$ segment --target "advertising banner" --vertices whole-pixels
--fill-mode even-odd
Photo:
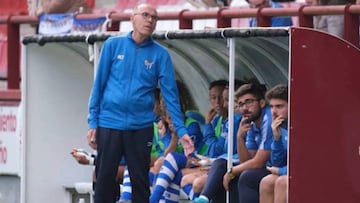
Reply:
[[[74,19],[72,29],[72,33],[74,33],[81,32],[79,33],[86,32],[99,32],[103,31],[102,28],[104,23],[106,19],[106,17],[99,17],[101,18],[85,19]]]
[[[75,13],[68,13],[66,14],[44,14],[40,17],[39,30],[39,34],[46,35],[60,34],[73,33],[96,32],[101,32],[103,25],[106,20],[106,17],[95,18],[89,19],[76,19]]]
[[[68,13],[66,14],[44,14],[40,16],[39,21],[39,34],[45,34],[49,35],[54,34],[61,34],[70,33],[71,31],[74,19],[74,13]]]
[[[21,148],[20,150],[21,145],[19,125],[20,121],[20,116],[18,111],[19,107],[10,107],[0,106],[0,174],[19,175],[20,169],[20,154]]]

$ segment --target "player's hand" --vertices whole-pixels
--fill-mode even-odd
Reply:
[[[89,129],[87,135],[87,140],[89,145],[92,149],[96,150],[97,146],[96,141],[96,129]]]
[[[275,140],[279,140],[281,136],[281,132],[280,125],[286,120],[283,117],[279,116],[278,115],[275,119],[273,116],[273,120],[271,126],[273,134]]]
[[[205,117],[205,121],[206,123],[210,123],[213,119],[214,117],[217,113],[215,109],[214,108],[210,108],[206,113]]]
[[[240,120],[239,128],[237,134],[237,139],[244,139],[246,135],[247,131],[249,131],[250,130],[252,126],[251,127],[251,122],[249,122],[247,117],[243,117],[241,121]]]
[[[89,165],[91,161],[89,160],[91,159],[90,155],[88,155],[85,151],[74,148],[75,149],[72,149],[70,153],[79,164],[88,165]]]
[[[194,150],[194,145],[192,140],[188,134],[185,134],[182,138],[181,136],[180,142],[184,149],[184,152],[186,156],[193,152],[195,149]]]
[[[223,177],[223,185],[226,191],[230,190],[229,189],[229,185],[231,180],[232,180],[230,176],[229,177],[228,173],[225,173]]]
[[[272,166],[270,167],[266,167],[268,171],[269,170],[272,174],[276,175],[279,175],[279,168],[277,167]]]

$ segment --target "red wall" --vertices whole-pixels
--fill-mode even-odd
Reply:
[[[0,78],[5,78],[7,74],[7,36],[6,25],[0,25]]]
[[[0,14],[4,15],[2,14],[26,14],[28,13],[27,8],[27,0],[1,0],[0,13]]]
[[[27,1],[25,0],[0,0],[1,1],[0,6],[0,15],[7,15],[12,14],[17,15],[24,14],[28,14],[27,5]],[[5,78],[7,74],[7,34],[6,25],[2,24],[0,26],[0,78]]]
[[[360,79],[360,51],[342,40],[320,32],[299,28],[291,28],[291,34],[290,101],[290,109],[289,170],[289,203],[360,203],[360,158],[359,154],[360,136]]]

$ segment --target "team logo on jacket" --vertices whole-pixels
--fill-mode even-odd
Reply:
[[[145,60],[144,63],[147,70],[150,70],[151,69],[153,64],[155,63],[149,60]]]
[[[117,56],[117,59],[122,60],[124,59],[124,55],[120,54]]]

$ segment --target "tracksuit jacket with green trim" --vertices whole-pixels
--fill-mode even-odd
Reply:
[[[151,155],[155,157],[158,157],[163,156],[164,153],[170,144],[172,135],[170,129],[167,129],[166,133],[162,136],[159,134],[158,125],[157,123],[154,123],[154,134],[152,148]],[[185,121],[185,125],[189,134],[189,135],[192,140],[194,144],[195,150],[201,150],[204,144],[203,141],[203,135],[201,131],[200,124],[196,119],[186,117]],[[176,152],[181,153],[183,153],[183,147],[179,144],[176,150]]]

